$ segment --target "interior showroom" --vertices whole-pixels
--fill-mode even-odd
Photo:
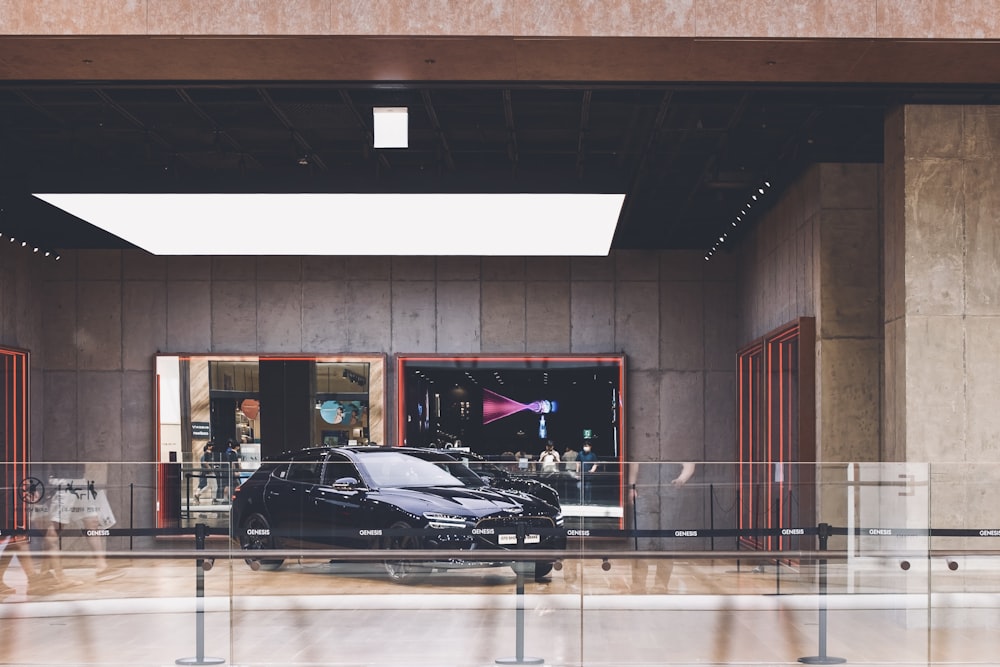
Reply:
[[[0,569],[0,667],[218,665],[242,667],[617,667],[828,664],[916,666],[996,664],[1000,614],[1000,158],[1000,10],[992,3],[961,0],[476,0],[267,1],[226,0],[0,1]]]

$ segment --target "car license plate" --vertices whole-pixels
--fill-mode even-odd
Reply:
[[[500,534],[498,537],[498,543],[501,545],[513,545],[517,544],[517,536],[513,534]],[[540,535],[536,534],[530,534],[525,536],[524,541],[525,544],[536,544],[540,543]]]

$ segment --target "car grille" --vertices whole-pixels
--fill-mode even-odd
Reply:
[[[476,528],[490,528],[507,530],[512,528],[516,529],[518,525],[523,525],[526,529],[531,528],[550,529],[554,527],[554,523],[551,518],[543,516],[530,516],[500,515],[483,518],[477,524]]]
[[[544,516],[524,516],[498,515],[481,519],[476,526],[477,537],[481,540],[481,545],[487,548],[511,548],[515,545],[500,543],[500,534],[508,535],[522,527],[525,535],[535,534],[540,536],[539,542],[524,544],[525,548],[535,548],[552,546],[554,537],[553,530],[556,526],[551,518]]]

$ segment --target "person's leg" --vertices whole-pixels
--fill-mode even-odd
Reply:
[[[106,549],[105,539],[100,533],[100,525],[98,515],[91,515],[83,518],[83,523],[87,533],[87,540],[91,550],[95,555],[96,578],[100,581],[105,581],[123,575],[125,571],[115,568],[109,567],[105,553]]]
[[[226,483],[225,476],[225,472],[221,467],[216,470],[215,479],[216,483],[215,500],[221,502],[224,496],[225,485]]]
[[[16,555],[21,568],[29,582],[39,576],[39,572],[34,563],[34,559],[27,544],[16,546]]]
[[[0,580],[15,556],[24,575],[27,586],[27,595],[42,593],[46,585],[50,585],[53,581],[50,574],[46,576],[37,571],[27,543],[13,542],[8,539],[0,559]],[[13,594],[15,589],[0,582],[0,596]]]
[[[15,589],[3,583],[3,576],[6,572],[12,560],[12,556],[8,551],[6,547],[10,544],[10,538],[7,538],[3,544],[3,550],[0,554],[0,597],[5,597],[15,592]]]
[[[672,559],[657,559],[654,583],[655,590],[660,593],[669,593],[669,582],[673,571],[674,563]]]
[[[631,584],[629,588],[630,592],[639,593],[645,593],[647,584],[648,562],[642,559],[631,559]]]
[[[98,534],[99,526],[98,518],[94,515],[83,517],[82,521],[85,529],[86,538],[91,551],[94,552],[95,564],[98,574],[107,568],[107,561],[104,553],[105,547],[103,538]]]
[[[49,554],[47,561],[47,570],[58,585],[74,585],[80,582],[72,581],[66,578],[64,574],[61,556],[59,552],[59,534],[66,526],[58,521],[51,521],[46,531],[45,542],[45,547]]]

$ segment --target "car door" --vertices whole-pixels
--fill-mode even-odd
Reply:
[[[324,532],[328,536],[327,543],[335,547],[366,547],[374,535],[374,530],[381,527],[372,525],[368,515],[368,492],[354,463],[342,453],[334,451],[327,456],[322,483],[313,491],[312,498],[316,527]]]
[[[316,488],[320,483],[324,457],[322,452],[306,452],[293,457],[287,468],[272,476],[265,489],[264,498],[269,520],[272,525],[272,534],[278,538],[280,544],[288,546],[308,546],[317,542],[315,508],[313,500]]]

